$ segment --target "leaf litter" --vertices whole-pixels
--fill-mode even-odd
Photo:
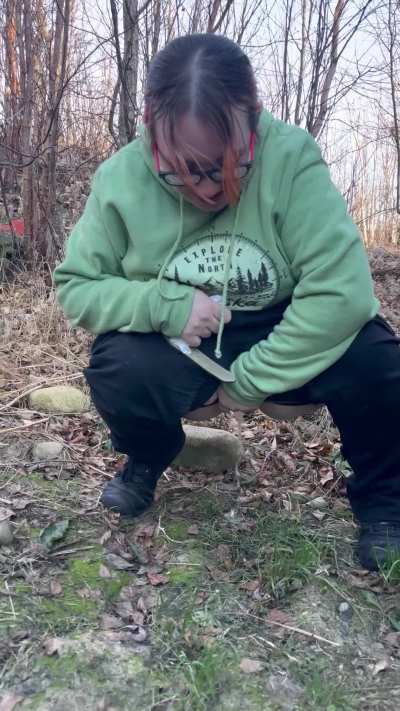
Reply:
[[[170,469],[159,488],[159,505],[188,521],[188,539],[205,550],[205,563],[195,584],[175,583],[165,571],[171,557],[189,542],[169,543],[159,530],[157,512],[129,525],[96,507],[102,483],[108,480],[121,458],[106,447],[106,432],[93,412],[81,417],[52,417],[28,432],[8,433],[7,445],[19,445],[11,480],[1,478],[0,519],[13,520],[15,537],[13,557],[0,555],[0,569],[9,586],[1,590],[2,615],[21,631],[21,638],[15,637],[16,649],[23,650],[26,643],[18,591],[33,578],[41,578],[48,592],[43,598],[63,605],[68,593],[68,560],[61,555],[51,560],[31,543],[38,538],[49,554],[63,550],[59,545],[73,529],[74,544],[63,548],[72,562],[80,556],[96,563],[96,580],[85,582],[84,573],[75,590],[77,598],[95,606],[97,616],[89,624],[100,627],[109,640],[131,645],[151,645],[156,658],[168,652],[168,670],[180,668],[171,661],[175,652],[195,672],[213,649],[235,650],[239,655],[232,669],[241,669],[241,679],[273,679],[285,674],[285,644],[293,645],[290,675],[296,673],[294,685],[307,695],[310,680],[293,670],[311,664],[324,689],[327,708],[352,708],[350,703],[331,700],[332,690],[348,684],[359,697],[359,708],[398,709],[394,691],[392,707],[385,687],[394,686],[399,672],[398,585],[377,575],[359,571],[352,565],[350,547],[355,533],[344,494],[345,467],[339,457],[339,438],[327,415],[294,423],[274,422],[258,414],[243,416],[246,456],[238,474],[239,490],[228,472],[219,478]],[[328,595],[321,595],[321,624],[304,587],[309,616],[297,612],[293,601],[303,594],[301,586],[277,588],[273,596],[264,592],[268,579],[268,555],[261,554],[267,569],[259,570],[259,553],[248,547],[260,510],[281,514],[287,507],[287,515],[298,520],[320,540],[328,542],[332,550],[331,566],[316,566],[319,587],[330,591],[334,611],[343,593],[349,596],[355,611],[349,624],[349,658],[344,651],[333,621],[329,619]],[[44,433],[71,445],[70,461],[61,465],[61,472],[50,468],[30,481],[30,464],[23,453]],[[52,376],[52,354],[64,359],[63,376],[76,374],[87,357],[89,341],[85,334],[75,336],[77,359],[74,363],[70,335],[57,329],[51,343],[46,345],[47,365],[38,367],[43,382]],[[25,355],[22,342],[6,345],[21,355],[17,364],[33,366],[45,361],[41,350],[31,345],[40,342],[40,331],[30,333]],[[385,259],[380,254],[373,261],[379,292],[384,298],[395,289],[391,256],[389,274],[384,267]],[[30,629],[30,644],[40,643],[43,655],[57,658],[57,643],[64,634],[43,634],[43,628],[39,634]],[[5,426],[11,427],[39,417],[22,406],[11,411]],[[7,690],[0,702],[0,711],[11,711],[24,696]],[[235,431],[231,416],[222,414],[214,424]],[[387,307],[400,327],[400,310],[391,296]],[[156,637],[163,623],[171,630],[169,643]],[[104,589],[114,590],[123,581],[119,593],[104,604]],[[361,619],[365,627],[369,618],[376,620],[369,633],[354,627]],[[186,683],[178,676],[170,683],[177,689],[188,693]],[[69,489],[64,483],[79,470],[79,484]],[[76,616],[76,634],[85,619],[85,613]],[[229,664],[219,661],[216,668],[229,674]],[[18,380],[18,393],[32,385]],[[234,613],[236,607],[247,612],[244,619]],[[366,640],[363,654],[357,648],[364,635]],[[206,496],[203,510],[198,509],[203,491]],[[357,659],[358,682],[351,663]],[[368,679],[373,677],[374,691],[369,692]],[[13,398],[13,383],[5,402]],[[264,532],[267,551],[270,531]],[[326,670],[320,659],[329,658]],[[383,646],[374,652],[375,642]],[[71,600],[70,616],[76,603]],[[96,549],[78,552],[93,545]],[[380,696],[374,707],[374,694]],[[17,300],[23,298],[25,286]]]

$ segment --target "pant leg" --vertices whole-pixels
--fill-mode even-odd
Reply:
[[[116,450],[127,454],[142,462],[162,469],[169,465],[184,445],[184,436],[180,417],[204,403],[218,387],[218,381],[176,350],[159,334],[120,333],[115,331],[103,334],[94,340],[89,367],[84,371],[95,407],[110,429],[112,443]]]
[[[160,333],[141,334],[113,331],[99,336],[94,340],[89,367],[83,372],[90,387],[92,399],[99,413],[110,429],[112,442],[116,450],[125,453],[147,464],[163,468],[171,463],[184,444],[184,435],[181,423],[181,417],[204,404],[218,388],[219,381],[172,347]],[[246,350],[268,334],[281,319],[288,302],[286,301],[263,311],[247,313],[235,311],[231,323],[225,328],[222,341],[223,355],[219,363],[228,369],[239,353]],[[216,341],[216,335],[202,341],[201,350],[213,358]]]
[[[343,453],[353,470],[353,474],[348,481],[348,494],[354,514],[362,522],[400,520],[400,433],[399,420],[400,398],[400,341],[385,321],[378,316],[365,326],[342,358],[330,368],[307,385],[309,399],[313,402],[325,402],[341,435]]]

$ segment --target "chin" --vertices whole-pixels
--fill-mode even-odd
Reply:
[[[189,198],[187,198],[190,203],[194,206],[200,210],[204,212],[218,212],[227,207],[228,203],[225,199],[220,200],[214,204],[210,204],[202,201]]]

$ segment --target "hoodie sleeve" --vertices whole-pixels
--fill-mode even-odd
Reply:
[[[100,203],[93,188],[88,200],[84,212],[69,237],[64,261],[55,269],[54,277],[58,299],[67,317],[74,326],[80,326],[94,334],[100,334],[111,330],[145,332],[161,332],[165,335],[175,337],[180,335],[190,315],[194,292],[193,288],[167,279],[162,279],[162,295],[155,278],[139,281],[130,281],[123,274],[122,265],[127,237],[121,220],[114,219],[111,232],[110,223],[106,226]]]
[[[231,397],[243,403],[260,404],[267,397],[301,387],[327,369],[345,353],[363,326],[378,312],[379,303],[374,296],[372,280],[366,254],[357,229],[347,211],[345,202],[331,181],[328,168],[321,156],[320,150],[312,137],[307,135],[303,143],[294,177],[288,182],[291,187],[285,208],[280,211],[280,239],[296,281],[291,301],[281,321],[269,336],[239,356],[232,366],[236,381],[223,387]]]

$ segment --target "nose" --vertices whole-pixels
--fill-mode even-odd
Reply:
[[[196,188],[196,192],[197,196],[201,199],[207,200],[211,200],[215,197],[220,194],[222,189],[222,185],[218,185],[209,178],[205,177],[202,181]]]

